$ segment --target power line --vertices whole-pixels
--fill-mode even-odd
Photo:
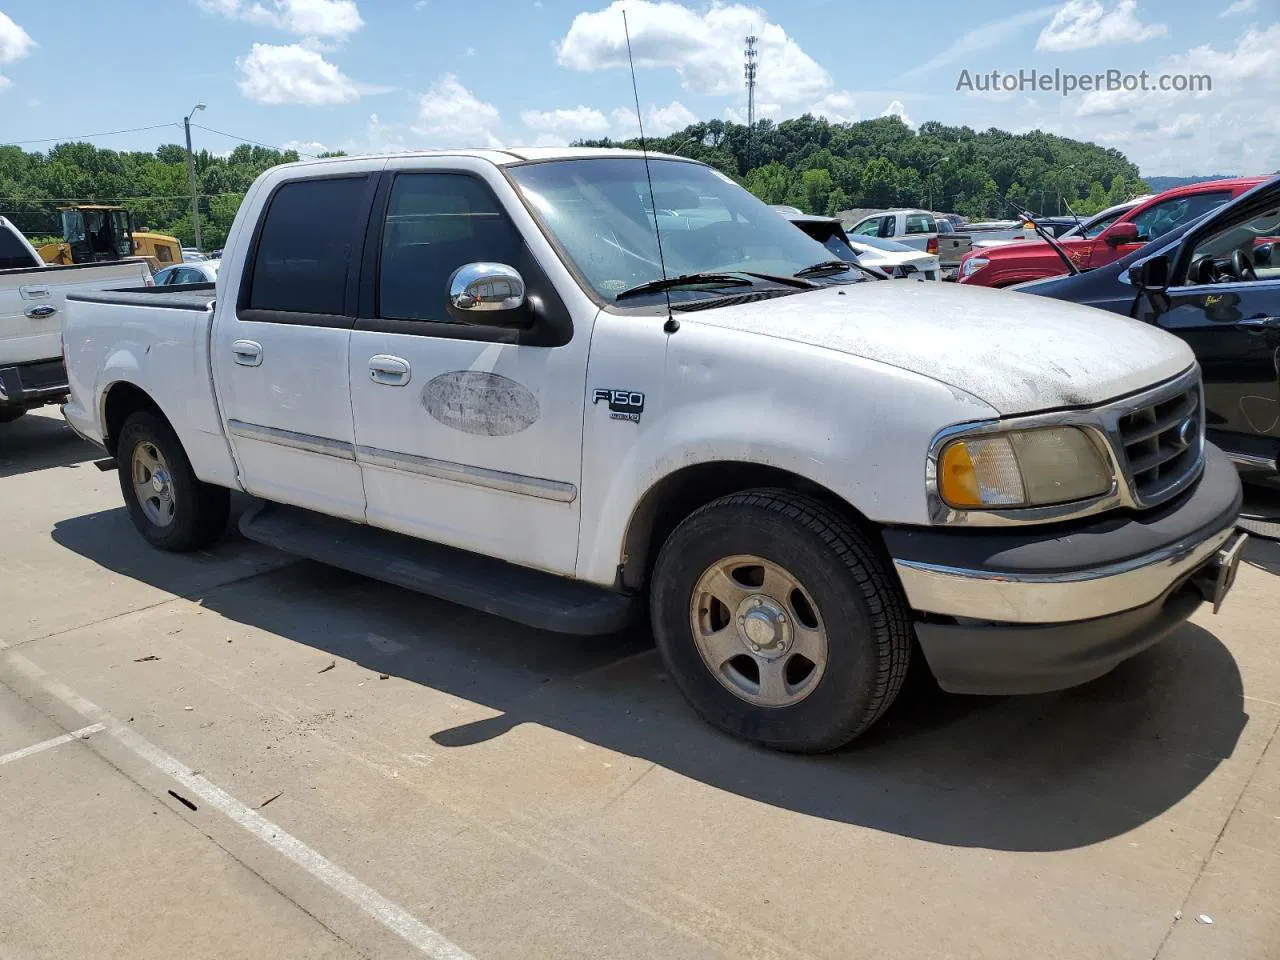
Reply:
[[[279,152],[284,152],[284,148],[274,145],[217,130],[200,124],[193,123],[190,125],[202,130],[245,143],[258,146]],[[315,159],[314,155],[308,154],[294,150],[300,156]]]
[[[147,126],[68,137],[56,137],[2,142],[0,146],[18,146],[32,144],[54,142],[71,142],[87,140],[94,138],[159,129],[166,127],[176,127],[180,125],[175,122],[171,122]]]
[[[190,194],[172,196],[99,197],[67,198],[36,198],[0,197],[0,202],[11,203],[45,204],[52,203],[84,204],[121,203],[161,200],[169,201],[176,200],[190,200]],[[199,194],[200,199],[209,199],[223,197],[244,197],[244,192],[231,191],[211,194]]]

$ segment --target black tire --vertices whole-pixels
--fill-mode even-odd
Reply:
[[[724,497],[697,510],[678,526],[663,546],[654,568],[650,590],[651,614],[657,645],[676,684],[706,721],[727,733],[774,749],[803,753],[826,752],[844,745],[870,728],[895,699],[908,672],[914,642],[909,609],[900,585],[865,533],[841,514],[817,499],[783,490],[760,489]],[[787,569],[811,596],[827,634],[827,663],[814,688],[798,702],[784,706],[759,706],[737,696],[716,677],[699,652],[689,618],[696,586],[705,571],[729,556],[754,555]]]
[[[153,547],[170,552],[186,552],[202,548],[216,541],[226,527],[230,508],[230,495],[227,489],[202,482],[196,477],[179,439],[169,424],[157,412],[139,411],[129,416],[120,432],[116,453],[121,491],[134,526]],[[158,450],[168,467],[173,504],[173,518],[165,525],[155,523],[145,512],[132,482],[133,451],[143,444],[150,444]]]

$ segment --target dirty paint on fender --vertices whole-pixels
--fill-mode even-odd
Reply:
[[[430,415],[444,426],[473,435],[500,437],[514,435],[526,429],[539,419],[540,409],[536,396],[520,383],[501,375],[479,371],[453,371],[439,375],[428,382],[422,390],[422,403]]]

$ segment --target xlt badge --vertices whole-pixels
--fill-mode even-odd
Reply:
[[[602,401],[607,402],[611,418],[617,420],[624,420],[639,423],[644,409],[645,397],[644,393],[630,390],[597,388],[593,392],[593,405],[597,405]]]

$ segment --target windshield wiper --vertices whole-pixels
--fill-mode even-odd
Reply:
[[[704,272],[687,274],[648,281],[623,290],[614,297],[616,301],[646,293],[660,291],[686,285],[705,284],[744,286],[753,285],[751,280],[725,273]]]
[[[747,271],[734,271],[743,275],[780,284],[785,286],[806,289],[813,288],[817,285],[798,276],[791,277]]]
[[[854,269],[853,265],[843,260],[828,260],[805,267],[792,275],[796,278],[801,278],[839,270],[844,271]]]

